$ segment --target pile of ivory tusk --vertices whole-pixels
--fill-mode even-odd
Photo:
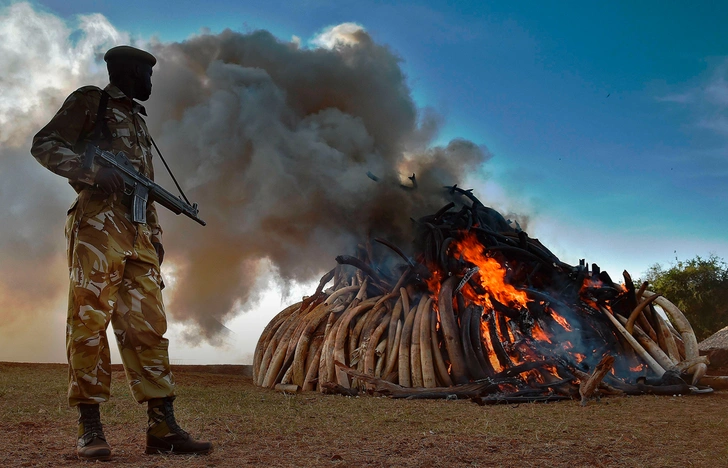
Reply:
[[[361,248],[357,257],[337,256],[338,265],[323,277],[315,293],[281,311],[266,327],[258,340],[253,363],[253,378],[256,386],[352,395],[362,390],[398,397],[423,398],[468,397],[479,403],[582,398],[582,403],[594,394],[690,393],[700,385],[725,386],[727,378],[705,376],[709,361],[699,354],[694,331],[682,312],[664,297],[646,290],[647,283],[636,289],[626,271],[624,285],[616,284],[594,264],[590,272],[583,264],[575,268],[560,261],[539,242],[519,230],[509,229],[498,212],[483,206],[470,192],[451,187],[452,193],[463,195],[473,203],[454,213],[452,202],[432,216],[418,219],[414,253],[411,258],[390,243],[376,239],[406,261],[386,270],[372,259],[371,247]],[[496,258],[505,268],[511,285],[529,296],[528,306],[515,310],[495,301],[486,307],[472,297],[486,293],[475,279],[483,273],[452,250],[464,235],[475,235],[489,257]]]
[[[696,385],[706,373],[709,363],[707,356],[700,356],[697,341],[692,327],[680,309],[663,296],[645,290],[645,283],[638,293],[639,303],[630,316],[626,317],[601,309],[617,330],[657,376],[662,377],[667,370],[683,372],[692,376],[692,384]],[[665,319],[653,309],[651,314],[645,313],[652,302],[660,307],[669,320]],[[648,320],[647,315],[653,320]]]

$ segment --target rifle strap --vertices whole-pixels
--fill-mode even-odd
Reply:
[[[96,144],[103,135],[104,139],[110,142],[112,138],[110,131],[104,119],[104,116],[108,106],[109,95],[105,90],[101,90],[101,96],[95,120],[94,128],[88,139]]]
[[[149,135],[151,141],[153,145],[161,159],[164,165],[175,184],[178,190],[184,199],[186,203],[191,205],[190,201],[187,198],[176,179],[165,159],[162,154],[153,138]]]

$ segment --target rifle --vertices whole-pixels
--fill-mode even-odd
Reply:
[[[136,223],[146,223],[146,211],[148,202],[156,202],[178,215],[183,214],[205,227],[206,223],[198,217],[198,206],[196,202],[190,205],[180,197],[174,195],[155,183],[147,177],[139,173],[134,167],[131,162],[122,151],[115,154],[100,149],[92,144],[87,144],[83,165],[84,169],[90,169],[92,163],[95,159],[100,165],[113,168],[119,171],[125,183],[124,193],[132,196],[132,205],[131,209],[132,221]]]

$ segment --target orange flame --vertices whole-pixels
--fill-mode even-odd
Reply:
[[[428,289],[431,293],[434,300],[433,304],[437,305],[437,297],[438,299],[441,287],[442,273],[438,270],[434,270],[431,277],[425,281],[426,282]]]
[[[503,369],[499,362],[492,345],[489,334],[489,323],[486,321],[481,321],[481,334],[484,338],[482,341],[486,349],[487,353],[488,360],[490,361],[491,365],[496,373],[501,372]]]
[[[543,330],[538,324],[534,324],[534,325],[531,330],[531,331],[533,338],[539,341],[545,341],[549,343],[553,343]]]
[[[572,328],[565,318],[557,313],[554,309],[550,309],[551,315],[557,323],[558,323],[567,331],[572,331]]]
[[[479,277],[481,285],[487,292],[485,296],[481,298],[485,306],[492,308],[492,304],[490,300],[491,296],[500,302],[510,307],[525,307],[529,300],[525,292],[517,290],[511,285],[505,282],[506,271],[502,265],[492,257],[488,257],[484,254],[482,245],[474,234],[469,234],[454,245],[454,252],[455,256],[462,255],[463,259],[475,265],[479,268]]]
[[[587,288],[600,288],[605,284],[598,278],[588,277],[584,279],[584,280],[581,287],[580,292],[585,292],[583,291]]]

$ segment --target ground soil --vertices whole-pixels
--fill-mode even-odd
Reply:
[[[214,441],[215,451],[207,456],[144,456],[145,408],[133,402],[122,371],[114,371],[111,400],[102,406],[102,419],[115,458],[103,466],[154,467],[322,466],[483,467],[728,467],[728,392],[718,392],[705,396],[651,396],[606,398],[581,407],[577,401],[480,407],[468,401],[411,401],[365,396],[355,398],[311,393],[288,394],[257,388],[238,366],[188,366],[175,368],[179,397],[176,403],[178,420],[193,435]],[[0,467],[39,466],[48,467],[89,466],[75,459],[75,412],[67,406],[65,395],[66,365],[0,363]]]

